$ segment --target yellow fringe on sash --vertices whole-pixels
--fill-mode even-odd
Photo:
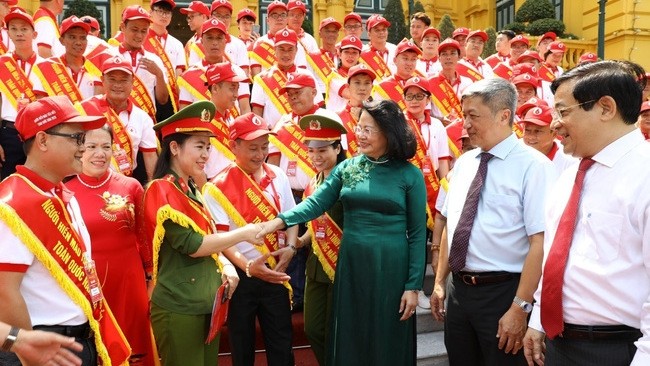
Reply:
[[[8,205],[4,203],[0,203],[0,218],[9,228],[12,232],[30,251],[44,266],[74,303],[79,306],[88,319],[90,326],[94,333],[95,343],[99,358],[101,359],[104,366],[111,366],[112,363],[107,350],[103,342],[98,322],[93,318],[93,311],[87,299],[51,256],[39,239],[35,235],[19,217],[15,211]],[[128,360],[121,365],[129,365]],[[110,312],[107,306],[104,310]]]
[[[311,235],[311,243],[312,249],[314,253],[320,261],[324,271],[327,274],[330,281],[334,282],[335,273],[335,269],[330,266],[323,265],[323,262],[327,261],[320,259],[325,257],[325,256],[317,242],[315,235],[315,231],[311,222],[311,221],[306,224],[309,231]]]
[[[273,135],[269,135],[269,141],[278,148],[283,155],[287,157],[291,157],[297,155],[284,145],[277,137]],[[296,156],[296,160],[297,164],[301,169],[310,179],[314,177],[316,173],[315,169],[310,165],[309,165],[304,161],[297,157]]]

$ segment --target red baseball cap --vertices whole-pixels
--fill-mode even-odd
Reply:
[[[289,11],[297,9],[302,11],[302,12],[306,14],[307,13],[307,9],[305,3],[299,0],[289,0],[287,6],[287,10]]]
[[[104,115],[94,116],[82,116],[67,96],[60,95],[58,96],[46,97],[30,103],[17,113],[15,127],[19,134],[22,141],[26,141],[34,136],[40,131],[45,131],[62,123],[82,123],[83,130],[90,130],[102,127],[106,122],[106,118]]]
[[[262,117],[258,116],[251,112],[249,112],[236,118],[230,128],[230,139],[235,140],[240,139],[250,141],[265,135],[277,135],[270,130],[266,121]]]
[[[532,58],[540,62],[544,62],[543,61],[541,57],[537,51],[527,50],[519,56],[516,61],[518,63],[522,63],[522,61],[528,58]]]
[[[213,18],[207,20],[202,24],[201,31],[201,35],[202,35],[211,30],[216,29],[223,33],[226,37],[226,39],[227,43],[230,39],[230,36],[228,32],[224,23],[217,19]]]
[[[440,41],[441,35],[439,31],[439,30],[433,27],[429,27],[423,31],[422,38],[423,39],[429,35],[433,34],[436,35]]]
[[[553,32],[546,32],[539,38],[538,43],[547,38],[549,38],[553,41],[555,41],[557,37],[557,35]]]
[[[348,13],[344,18],[344,25],[347,21],[352,20],[354,20],[359,22],[362,23],[362,19],[360,15],[356,13]]]
[[[288,28],[280,29],[275,35],[274,40],[276,46],[283,44],[287,44],[297,46],[298,40],[297,34],[292,30]]]
[[[341,23],[339,23],[336,19],[332,17],[329,17],[322,20],[319,26],[319,31],[326,27],[330,25],[335,25],[339,31],[342,27]]]
[[[243,8],[245,9],[240,10],[237,15],[237,21],[242,20],[240,19],[247,16],[253,18],[255,22],[257,19],[257,15],[251,10],[247,8]]]
[[[461,48],[459,43],[451,38],[448,38],[439,44],[438,49],[439,54],[443,49],[451,47],[451,48],[455,48],[459,53],[461,52]]]
[[[267,14],[271,14],[274,10],[280,9],[281,10],[288,11],[287,5],[283,2],[281,1],[275,0],[268,5],[267,10]]]
[[[316,88],[316,82],[314,78],[311,74],[304,70],[298,70],[287,75],[287,80],[284,86],[280,90],[281,93],[285,93],[289,89],[300,89],[306,87]]]
[[[350,35],[345,37],[341,40],[340,47],[339,47],[341,50],[349,48],[353,48],[362,51],[363,45],[361,41],[358,37]]]
[[[579,64],[588,63],[598,62],[598,57],[595,53],[589,52],[582,54],[579,59]]]
[[[212,2],[210,10],[210,13],[214,12],[217,8],[223,7],[227,8],[232,14],[233,10],[233,6],[230,2],[229,0],[216,0]]]
[[[544,100],[537,97],[532,97],[527,101],[519,107],[517,108],[516,113],[517,115],[522,116],[530,109],[534,107],[541,106],[548,106],[548,103]]]
[[[8,24],[11,20],[18,19],[22,20],[28,23],[34,28],[34,22],[32,16],[27,13],[22,9],[18,7],[13,7],[10,11],[5,17],[4,20],[6,25],[9,25]]]
[[[640,113],[650,110],[650,101],[646,101],[641,104]]]
[[[205,71],[208,86],[221,82],[225,81],[232,82],[241,82],[248,81],[249,79],[241,68],[228,62],[223,62],[208,66],[206,73]]]
[[[533,76],[538,74],[538,70],[535,66],[528,63],[521,63],[523,64],[518,64],[513,66],[513,77],[523,74],[529,74],[533,75]]]
[[[548,51],[550,51],[554,53],[562,53],[566,52],[566,47],[564,43],[559,41],[555,41],[551,43],[550,43],[548,47]]]
[[[528,73],[524,73],[516,76],[513,78],[512,83],[516,86],[522,84],[527,84],[533,87],[533,88],[537,88],[539,85],[539,79],[536,77]]]
[[[469,28],[461,27],[455,29],[452,34],[452,38],[454,38],[454,39],[458,36],[462,35],[467,36],[469,36],[470,32]]]
[[[385,26],[390,28],[391,24],[387,19],[382,16],[377,14],[372,14],[368,19],[366,23],[367,32],[368,31],[378,25],[385,25]]]
[[[150,7],[153,7],[153,5],[157,4],[162,2],[167,3],[172,7],[172,9],[176,7],[176,3],[172,0],[151,0]]]
[[[430,84],[428,80],[419,76],[414,76],[410,78],[406,81],[406,82],[403,89],[405,95],[407,89],[412,86],[417,87],[428,94],[431,94],[430,89],[429,91]]]
[[[196,12],[204,15],[208,17],[210,17],[210,9],[203,2],[199,1],[192,1],[187,8],[181,8],[179,12],[186,15],[191,12]]]
[[[194,102],[179,111],[165,120],[154,125],[154,130],[159,130],[163,139],[167,136],[177,133],[189,134],[198,133],[209,133],[211,137],[218,135],[218,129],[212,122],[216,109],[215,105],[211,101],[203,100]]]
[[[530,46],[530,42],[529,42],[528,38],[522,35],[517,35],[509,41],[510,45],[512,45],[515,43],[519,42],[523,43],[528,47]]]
[[[133,75],[134,74],[132,65],[130,61],[120,55],[116,55],[105,60],[102,64],[101,69],[103,74],[106,74],[112,71],[119,70]]]
[[[312,114],[303,116],[298,123],[305,133],[303,139],[307,147],[318,148],[330,145],[335,141],[341,140],[341,136],[347,132],[339,115],[330,110],[319,108]]]
[[[469,39],[470,38],[477,36],[481,38],[484,42],[487,42],[488,38],[488,37],[487,33],[481,30],[475,30],[471,32],[470,32],[467,38]]]
[[[369,76],[373,82],[376,78],[376,74],[369,67],[364,64],[357,64],[349,69],[348,74],[347,82],[349,83],[351,78],[357,75],[361,74],[365,74]]]
[[[418,46],[413,42],[405,38],[403,40],[398,43],[395,53],[395,56],[405,52],[414,52],[418,55],[422,55],[422,52]]]
[[[60,29],[60,34],[61,36],[70,29],[74,27],[78,27],[83,29],[86,33],[90,32],[90,25],[82,20],[76,16],[73,15],[65,19],[61,22]]]
[[[143,19],[152,22],[150,15],[142,6],[138,5],[132,5],[125,8],[122,14],[122,21],[125,21]]]
[[[0,0],[1,1],[5,2],[10,6],[16,6],[18,4],[18,0]]]
[[[527,111],[525,117],[519,123],[532,123],[536,125],[543,126],[549,126],[553,120],[552,113],[552,108],[548,106],[540,106],[536,106],[532,108]]]
[[[92,29],[99,30],[100,28],[100,26],[98,20],[93,17],[87,15],[80,18],[83,22],[89,24],[89,25]]]

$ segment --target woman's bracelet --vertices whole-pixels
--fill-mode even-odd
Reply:
[[[250,273],[250,267],[253,262],[253,260],[249,260],[246,264],[245,272],[247,277],[251,278],[252,277]]]

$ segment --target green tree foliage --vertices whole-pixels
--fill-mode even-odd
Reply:
[[[425,12],[425,10],[421,2],[419,1],[415,1],[412,8],[411,16],[416,13],[421,12]]]
[[[553,6],[549,0],[526,0],[517,11],[515,15],[515,22],[526,23],[532,22],[539,19],[551,18],[555,18],[555,11]]]
[[[515,32],[517,34],[521,34],[525,32],[526,30],[526,24],[518,22],[515,22],[507,24],[502,28],[506,30],[511,30]]]
[[[437,27],[441,34],[441,41],[451,37],[453,32],[456,28],[451,18],[448,14],[444,14],[441,19]]]
[[[387,4],[383,15],[391,24],[389,31],[388,38],[388,42],[395,44],[399,43],[403,39],[409,37],[409,33],[406,25],[405,14],[400,0],[389,0]]]
[[[101,13],[97,8],[94,3],[87,0],[74,0],[68,3],[68,7],[64,13],[64,19],[74,15],[78,17],[87,16],[85,15],[91,16],[98,20],[100,27],[100,34],[103,34],[105,27],[101,14]]]
[[[547,18],[543,19],[539,19],[532,22],[528,25],[526,29],[529,34],[537,36],[545,33],[551,31],[555,33],[559,36],[563,36],[565,29],[565,24],[561,21],[556,19]]]
[[[485,29],[485,31],[488,35],[488,39],[484,47],[483,53],[481,55],[482,58],[486,58],[491,55],[495,53],[496,53],[495,43],[497,34],[496,35],[496,31],[493,27],[489,27]]]

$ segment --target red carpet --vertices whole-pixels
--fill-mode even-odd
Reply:
[[[319,366],[309,346],[309,343],[304,332],[304,327],[303,312],[292,314],[293,334],[293,340],[295,363],[296,366]],[[227,327],[224,327],[221,334],[220,341],[220,349],[219,366],[231,366],[230,347]],[[264,344],[259,324],[256,324],[256,354],[255,365],[266,365],[266,359],[264,351]]]

